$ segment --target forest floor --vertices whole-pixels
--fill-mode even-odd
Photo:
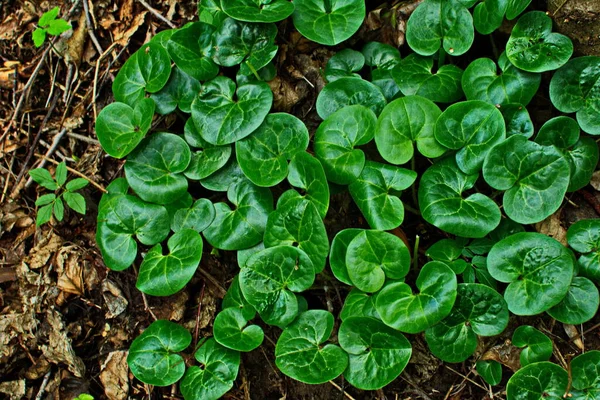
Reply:
[[[150,7],[138,0],[62,0],[40,1],[18,0],[0,3],[0,398],[21,399],[71,399],[84,392],[101,400],[178,398],[176,387],[152,388],[134,379],[127,369],[126,354],[131,341],[156,318],[175,321],[205,337],[211,334],[213,320],[223,295],[238,267],[233,254],[212,255],[205,251],[199,271],[184,291],[168,298],[144,298],[135,287],[136,271],[111,272],[105,267],[95,241],[97,206],[105,186],[122,172],[123,162],[104,155],[94,132],[94,117],[112,99],[111,84],[123,61],[156,33],[197,19],[197,1],[153,0]],[[492,389],[474,372],[474,363],[446,364],[431,356],[421,335],[412,335],[413,357],[402,376],[382,391],[364,392],[347,387],[341,378],[332,383],[310,386],[287,378],[274,367],[274,329],[265,328],[265,346],[243,355],[240,374],[227,399],[382,399],[503,399],[505,381]],[[313,105],[324,83],[321,72],[329,58],[338,48],[327,48],[304,40],[287,20],[279,23],[278,75],[270,84],[275,96],[274,110],[291,112],[305,121],[312,133],[319,123]],[[53,170],[57,162],[66,160],[72,178],[79,174],[94,182],[82,191],[87,201],[87,215],[67,213],[63,222],[36,227],[35,199],[44,192],[27,178],[29,169],[43,167]],[[583,0],[534,1],[534,8],[544,10],[548,7],[559,29],[573,38],[577,55],[588,54],[600,55],[600,2]],[[600,182],[572,194],[560,211],[535,228],[564,242],[567,226],[580,219],[600,217]],[[538,328],[555,340],[555,359],[561,362],[582,349],[600,348],[599,316],[575,330],[584,333],[578,340],[570,340],[562,324],[552,324],[548,318],[524,318],[510,323],[525,322]],[[404,2],[395,8],[395,28],[381,20],[383,1],[368,2],[369,16],[359,34],[339,48],[374,40],[400,45],[404,42],[404,23],[415,2]],[[52,41],[37,49],[30,36],[43,12],[57,5],[74,27],[70,34]],[[330,234],[346,226],[366,226],[359,212],[346,193],[335,194],[325,223]],[[517,366],[518,354],[508,341],[513,330],[508,328],[505,334],[483,343],[477,353],[498,360],[509,369]],[[308,301],[340,312],[342,304],[340,294],[348,290],[322,277],[308,293]],[[408,215],[402,229],[410,242],[416,233],[421,236],[423,249],[444,235]],[[537,123],[551,117],[548,98],[537,98],[533,101]],[[176,117],[156,120],[154,126],[176,132],[183,127]],[[475,45],[486,56],[489,49],[489,38],[478,38]],[[504,42],[511,27],[505,27],[491,37]]]

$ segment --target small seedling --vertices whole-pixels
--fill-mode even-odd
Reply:
[[[73,28],[67,21],[57,17],[61,8],[55,7],[42,15],[38,22],[38,26],[32,34],[32,38],[35,45],[38,48],[42,46],[46,40],[46,36],[49,35],[57,36]]]

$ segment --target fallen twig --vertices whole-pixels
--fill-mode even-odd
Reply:
[[[161,14],[155,9],[150,6],[146,1],[142,0],[138,0],[140,4],[141,4],[152,14],[156,17],[164,22],[172,28],[176,28],[176,26],[170,21]]]

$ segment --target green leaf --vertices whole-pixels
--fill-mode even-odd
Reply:
[[[168,80],[171,72],[171,60],[167,51],[161,44],[155,42],[151,42],[144,45],[129,58],[120,70],[113,82],[112,89],[116,101],[124,103],[135,108],[140,101],[145,98],[145,92],[152,93],[158,92],[164,87]]]
[[[229,16],[237,20],[251,22],[260,22],[264,23],[281,21],[289,17],[294,11],[294,4],[287,0],[274,0],[270,1],[258,0],[221,0],[221,5],[224,12]]]
[[[408,249],[402,240],[396,236],[387,232],[366,230],[359,233],[352,239],[347,248],[345,261],[349,278],[357,288],[365,292],[375,292],[382,288],[386,279],[403,279],[409,271],[411,263],[411,257]]]
[[[598,310],[600,300],[600,296],[597,288],[592,281],[584,277],[573,277],[573,279],[566,295],[561,302],[547,311],[550,316],[559,321],[566,324],[577,325],[588,321],[593,318]]]
[[[150,41],[158,44],[166,50],[168,51],[167,46],[168,46],[168,42],[177,29],[166,29],[168,30],[163,30],[157,33],[152,37]]]
[[[35,203],[36,206],[43,206],[54,202],[57,196],[53,193],[49,193],[51,194],[46,194],[39,197],[37,199]]]
[[[511,103],[519,103],[523,105],[529,104],[539,88],[541,80],[541,75],[522,71],[511,64],[506,56],[504,51],[497,62],[500,69],[500,73],[497,72],[497,67],[493,60],[486,58],[479,58],[469,64],[462,76],[462,88],[468,100],[481,100],[496,105],[505,105]],[[488,1],[481,3],[486,5]]]
[[[362,53],[364,57],[366,65],[380,69],[387,70],[391,69],[401,61],[400,51],[395,47],[388,44],[377,42],[368,42],[362,49]]]
[[[200,96],[195,99],[192,105],[192,116],[196,127],[199,133],[204,140],[214,145],[223,145],[232,143],[249,135],[261,125],[268,113],[271,107],[273,95],[268,85],[261,82],[248,84],[241,86],[236,90],[236,85],[231,79],[221,76],[204,84]]]
[[[53,213],[57,221],[61,222],[63,220],[64,216],[64,204],[61,198],[59,196],[55,201],[53,207]]]
[[[351,49],[345,49],[338,52],[329,59],[326,65],[325,72],[325,77],[328,82],[332,82],[343,77],[353,77],[362,78],[358,73],[363,67],[365,63],[365,58],[362,53]]]
[[[437,357],[446,362],[456,363],[464,361],[475,352],[478,342],[477,336],[493,336],[501,334],[508,325],[509,314],[506,303],[499,293],[485,285],[472,283],[458,284],[456,301],[451,312],[446,318],[436,325],[427,329],[425,333],[425,338],[432,353]]]
[[[298,313],[298,302],[293,292],[301,292],[308,289],[313,283],[315,278],[314,266],[306,253],[298,248],[290,246],[277,246],[262,250],[250,257],[246,264],[241,270],[239,276],[239,284],[244,297],[259,313],[262,319],[268,324],[284,327],[294,320]]]
[[[271,191],[267,188],[260,188],[246,180],[230,186],[227,195],[229,201],[236,207],[232,210],[228,204],[222,202],[214,204],[216,214],[213,223],[204,230],[204,235],[208,242],[214,247],[225,250],[238,250],[251,247],[262,241],[267,222],[267,218],[273,209],[273,200]]]
[[[572,381],[572,388],[584,392],[580,394],[574,391],[573,390],[574,398],[578,398],[577,395],[582,396],[582,399],[596,399],[600,393],[600,351],[595,350],[591,350],[576,357],[572,360],[570,366]]]
[[[378,319],[381,319],[375,307],[375,304],[377,293],[373,294],[363,292],[355,288],[354,287],[346,297],[342,310],[340,314],[340,319],[343,321],[351,317],[370,317]]]
[[[37,212],[36,221],[36,226],[40,226],[50,221],[52,217],[53,207],[54,202],[50,204],[46,205],[39,208]]]
[[[330,267],[334,275],[339,281],[352,286],[353,284],[349,275],[346,263],[346,257],[349,244],[355,237],[363,231],[362,229],[350,228],[339,231],[334,238],[331,245],[331,249],[329,257],[329,261]]]
[[[393,164],[403,164],[411,160],[414,154],[414,141],[419,152],[426,157],[435,158],[444,154],[446,149],[437,142],[434,136],[435,122],[441,114],[439,107],[429,100],[419,96],[407,96],[393,101],[385,107],[378,119],[375,135],[375,141],[379,152],[384,159]]]
[[[579,274],[593,280],[593,281],[600,284],[600,221],[593,219],[588,220],[580,220],[570,226],[567,232],[567,239],[570,247],[581,254],[578,260],[579,270]]]
[[[220,146],[215,146],[208,143],[201,137],[196,128],[192,118],[188,118],[184,128],[184,135],[185,139],[190,146],[202,149],[192,151],[190,164],[183,174],[190,180],[201,180],[210,176],[225,166],[232,154],[232,148],[230,145]],[[239,171],[242,177],[244,175]],[[223,191],[227,191],[226,187]]]
[[[60,7],[55,7],[43,13],[38,22],[38,25],[42,27],[46,27],[51,21],[56,19],[60,11]]]
[[[197,199],[191,207],[179,209],[175,212],[173,219],[171,221],[171,231],[176,232],[186,229],[191,229],[197,232],[202,232],[211,225],[215,217],[215,210],[211,201],[207,199]]]
[[[360,175],[349,187],[350,194],[372,229],[389,230],[399,227],[404,218],[404,207],[398,195],[399,191],[405,190],[414,183],[417,175],[414,171],[371,161],[367,161]]]
[[[246,265],[248,259],[253,255],[265,249],[265,247],[264,242],[260,242],[260,243],[252,247],[246,249],[238,250],[237,253],[237,259],[238,265],[241,269],[242,268]],[[249,318],[247,319],[251,319],[253,318]]]
[[[480,33],[484,35],[490,34],[500,27],[504,19],[504,15],[508,5],[508,0],[488,0],[480,2],[474,9],[473,14],[474,28]]]
[[[189,75],[175,67],[172,72],[168,82],[160,91],[151,95],[150,98],[153,99],[156,105],[156,112],[162,115],[167,115],[174,111],[178,106],[181,111],[191,113],[191,104],[200,91],[201,87],[200,83]]]
[[[215,340],[220,344],[230,349],[245,352],[251,351],[258,347],[263,342],[264,334],[262,328],[257,325],[247,325],[248,322],[243,315],[243,311],[235,308],[227,308],[220,312],[216,317],[214,321],[213,332]]]
[[[423,57],[416,54],[412,54],[405,58],[395,67],[391,71],[393,77],[401,91],[405,96],[414,95],[418,95],[432,101],[443,103],[450,103],[459,100],[463,95],[461,84],[461,78],[463,74],[463,70],[451,64],[442,65],[434,74],[433,69],[434,59],[431,57]]]
[[[239,275],[236,275],[233,280],[226,294],[223,299],[222,306],[223,310],[230,308],[242,311],[242,315],[245,320],[248,321],[254,318],[256,314],[256,310],[244,297],[241,291],[239,283]],[[240,267],[244,267],[246,263],[239,263]]]
[[[317,112],[320,117],[325,120],[335,112],[353,105],[361,105],[370,109],[377,115],[382,111],[386,104],[386,100],[383,94],[379,88],[373,84],[360,78],[352,77],[343,77],[332,82],[326,85],[317,97],[316,106]]]
[[[426,255],[435,261],[439,261],[443,262],[447,265],[457,274],[459,274],[463,272],[467,266],[467,264],[465,260],[459,258],[463,252],[463,246],[455,240],[449,239],[442,239],[431,246],[426,250]]]
[[[523,15],[514,26],[506,46],[506,54],[511,63],[518,68],[530,72],[543,72],[557,69],[564,65],[569,59],[573,52],[573,45],[571,41],[568,37],[558,33],[552,33],[552,19],[542,11],[532,11]]]
[[[113,157],[118,158],[122,158],[128,154],[137,147],[151,127],[153,116],[154,116],[155,104],[152,99],[143,99],[136,101],[135,107],[133,108],[123,103],[116,102],[110,104],[101,110],[96,121],[96,132],[103,150]]]
[[[222,22],[228,17],[221,9],[220,0],[200,0],[198,3],[198,14],[200,22],[205,22],[217,27],[221,26]]]
[[[483,378],[486,383],[492,386],[498,385],[502,379],[502,364],[494,360],[481,360],[476,362],[476,370],[479,375]]]
[[[458,167],[454,158],[448,158],[428,168],[423,175],[419,185],[418,200],[422,215],[426,221],[447,232],[458,236],[480,238],[485,236],[498,226],[501,218],[501,213],[495,202],[488,197],[480,193],[475,193],[463,199],[463,192],[473,188],[478,177],[477,173],[469,175],[463,173]]]
[[[457,281],[456,276],[452,270],[442,262],[433,261],[426,264],[422,268],[416,281],[416,285],[420,292],[415,295],[412,289],[408,284],[401,282],[394,282],[387,285],[381,290],[376,299],[376,308],[382,319],[388,326],[406,333],[419,333],[434,325],[446,317],[451,311],[457,295]]]
[[[192,366],[188,368],[180,384],[180,389],[183,396],[186,400],[216,400],[220,398],[232,388],[238,373],[240,362],[240,353],[236,351],[228,349],[218,344],[215,340],[211,338],[206,341],[195,353],[195,358],[203,367]]]
[[[256,185],[266,187],[274,186],[284,180],[288,173],[288,162],[296,153],[306,151],[309,141],[309,134],[307,128],[301,120],[290,114],[282,113],[275,113],[268,115],[262,124],[249,136],[236,142],[236,155],[239,165],[246,176]]]
[[[41,28],[37,28],[33,31],[32,35],[32,39],[34,43],[35,46],[39,48],[43,45],[46,39],[46,30]]]
[[[478,100],[472,100],[453,104],[446,109],[437,120],[435,127],[435,138],[441,145],[453,150],[457,150],[456,156],[456,162],[461,171],[467,174],[475,174],[481,170],[486,156],[492,147],[505,139],[505,124],[502,115],[498,109],[491,104]]]
[[[327,382],[341,375],[348,365],[348,355],[337,345],[330,344],[322,345],[331,335],[334,323],[333,315],[325,310],[310,310],[303,313],[290,325],[284,330],[278,340],[275,351],[277,367],[286,375],[301,382],[311,384],[318,384]]]
[[[49,22],[46,30],[48,34],[57,36],[63,33],[72,29],[72,26],[66,21],[62,19],[57,19]]]
[[[535,400],[539,399],[550,400],[561,400],[566,392],[568,385],[568,373],[558,365],[548,362],[539,362],[527,366],[517,371],[509,380],[506,387],[507,399],[512,399]]]
[[[534,132],[534,127],[527,109],[523,105],[514,103],[515,104],[506,104],[499,107],[505,121],[506,127],[506,136],[509,137],[513,135],[520,135],[529,138],[533,136]]]
[[[200,181],[201,185],[208,190],[219,192],[226,192],[233,185],[237,184],[242,181],[248,181],[249,182],[243,173],[235,157],[231,157],[224,166]]]
[[[508,0],[508,6],[506,12],[506,17],[508,20],[512,20],[518,16],[528,7],[532,0]]]
[[[551,356],[553,347],[552,342],[548,337],[538,330],[531,326],[525,325],[521,325],[514,331],[512,339],[513,345],[524,349],[521,351],[520,358],[521,366],[524,367],[530,364],[548,360]]]
[[[315,206],[310,202],[304,201],[301,197],[278,205],[277,209],[269,215],[264,236],[264,241],[265,247],[270,247],[282,245],[296,246],[305,252],[311,260],[317,274],[324,269],[327,256],[329,252],[329,242],[323,221]]]
[[[352,385],[362,390],[377,390],[387,385],[397,378],[407,365],[411,357],[412,349],[408,340],[400,333],[376,319],[367,317],[351,317],[344,320],[340,327],[338,336],[341,347],[348,353],[349,361],[348,366],[344,373],[344,378]]]
[[[514,221],[524,224],[530,224],[539,222],[551,215],[560,207],[569,184],[570,172],[568,163],[557,148],[550,146],[542,146],[519,135],[513,135],[491,149],[485,160],[483,168],[483,177],[490,186],[498,190],[504,190],[503,203],[506,214]]]
[[[554,74],[550,83],[550,98],[553,104],[559,111],[567,113],[577,112],[576,117],[581,129],[590,134],[595,135],[600,135],[600,57],[589,56],[576,58],[571,60]]]
[[[489,234],[489,237],[494,243],[506,238],[516,233],[525,232],[525,228],[521,224],[517,223],[512,220],[508,218],[503,218],[497,228]]]
[[[34,181],[43,187],[49,190],[57,190],[59,186],[58,186],[56,182],[52,177],[50,173],[47,169],[41,168],[37,168],[29,171],[29,174],[33,181]]]
[[[329,181],[342,185],[347,185],[356,180],[361,173],[365,164],[365,155],[363,151],[354,147],[366,144],[372,140],[375,132],[376,116],[370,109],[360,105],[354,105],[342,109],[333,114],[320,124],[315,134],[314,141],[314,151],[316,156],[322,164]]]
[[[406,28],[406,40],[411,49],[423,56],[433,55],[442,47],[444,51],[451,55],[456,56],[464,54],[472,45],[474,38],[473,19],[467,8],[457,0],[426,0],[417,7],[408,20]]]
[[[182,196],[177,198],[176,200],[166,204],[164,206],[167,210],[169,217],[169,219],[172,223],[177,212],[182,209],[186,209],[191,207],[194,200],[188,191]]]
[[[512,235],[502,240],[495,245],[488,255],[487,265],[489,272],[493,278],[501,282],[509,283],[504,294],[505,299],[511,312],[517,315],[535,315],[549,309],[559,303],[566,295],[573,276],[574,260],[572,253],[555,240],[543,234],[527,232]]]
[[[329,46],[334,46],[344,41],[352,36],[360,27],[366,15],[366,9],[364,0],[294,0],[295,10],[293,14],[293,22],[296,29],[305,37],[314,42]]]
[[[402,94],[392,75],[391,69],[387,70],[381,68],[379,69],[372,70],[371,75],[371,82],[381,90],[387,102],[392,101],[399,97],[402,97]]]
[[[130,154],[124,167],[127,180],[131,188],[145,201],[162,204],[166,204],[173,201],[187,193],[188,182],[183,173],[189,165],[191,157],[190,149],[186,142],[179,136],[168,133],[156,133],[145,139],[135,151]]]
[[[212,25],[201,22],[195,22],[173,32],[167,44],[168,54],[173,60],[178,68],[188,76],[198,81],[206,81],[212,79],[217,76],[219,72],[219,68],[211,58],[213,53],[212,38],[215,29]],[[194,87],[194,94],[190,93],[192,96],[200,92]]]
[[[136,378],[145,383],[156,386],[168,386],[178,381],[184,374],[186,367],[183,357],[176,353],[186,349],[191,343],[192,337],[188,330],[177,324],[166,320],[157,320],[144,330],[142,334],[135,339],[130,347],[127,359],[128,366]]]
[[[86,203],[85,198],[80,194],[78,193],[64,192],[63,197],[69,207],[78,213],[84,215],[86,214]]]
[[[56,183],[57,183],[59,187],[63,186],[65,184],[67,177],[67,172],[68,174],[66,163],[63,161],[57,165],[55,172]]]
[[[67,191],[73,192],[81,189],[85,187],[89,184],[89,180],[82,178],[75,178],[67,183],[65,187]]]

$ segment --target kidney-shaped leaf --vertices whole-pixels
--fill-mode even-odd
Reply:
[[[172,113],[177,108],[184,112],[191,113],[191,105],[201,88],[201,84],[195,79],[175,66],[172,72],[168,82],[160,91],[151,95],[151,99],[156,103],[156,112],[162,115],[166,115]]]
[[[207,199],[198,199],[194,204],[189,207],[185,207],[177,210],[174,215],[171,221],[171,229],[175,232],[185,229],[191,229],[197,232],[201,232],[211,225],[215,217],[215,210],[211,201]]]
[[[567,391],[569,378],[567,373],[564,369],[557,365],[549,362],[539,362],[527,366],[517,371],[509,380],[506,387],[507,399],[538,400],[538,399],[551,400],[561,400]]]
[[[212,42],[212,36],[215,30],[214,26],[201,22],[195,22],[175,31],[167,43],[167,47],[169,54],[179,69],[186,73],[198,81],[204,81],[209,80],[217,76],[219,69],[211,58],[213,49]]]
[[[284,374],[304,383],[313,384],[318,384],[326,382],[335,378],[342,374],[348,365],[348,355],[337,345],[330,344],[322,345],[331,335],[334,323],[333,315],[325,310],[310,310],[303,313],[289,326],[284,330],[278,340],[275,351],[276,365]]]
[[[365,63],[365,58],[362,53],[351,49],[345,49],[338,52],[329,59],[326,65],[325,72],[325,77],[328,82],[332,82],[343,77],[362,77],[356,73],[362,69]]]
[[[225,295],[223,299],[222,305],[222,309],[233,308],[237,310],[241,310],[243,318],[248,321],[254,318],[256,314],[256,310],[244,297],[241,291],[239,284],[239,275],[236,275],[232,281],[230,286]],[[244,267],[245,263],[239,263],[240,267]],[[239,260],[239,252],[238,253],[238,262]],[[260,248],[264,250],[264,247]]]
[[[507,0],[486,0],[477,4],[473,11],[473,20],[475,29],[480,33],[484,35],[490,34],[501,26],[504,16],[504,15],[508,5]]]
[[[522,368],[529,364],[536,363],[542,361],[547,361],[552,356],[553,346],[551,339],[535,328],[528,325],[520,325],[514,332],[512,338],[512,344],[517,347],[522,348],[520,356],[520,361]]]
[[[212,191],[221,192],[226,192],[233,185],[235,185],[243,181],[250,183],[243,173],[235,157],[231,157],[225,164],[225,165],[204,179],[200,180],[200,184],[205,188]]]
[[[600,394],[600,351],[595,350],[588,351],[576,357],[572,360],[570,365],[572,380],[572,387],[577,390],[573,393],[575,399],[579,399],[581,395],[581,399],[597,399]]]
[[[571,252],[554,239],[539,233],[524,232],[512,235],[496,243],[488,255],[487,262],[488,271],[493,278],[501,282],[509,283],[504,294],[505,299],[511,312],[518,315],[534,315],[545,311],[559,303],[566,295],[573,276],[574,265],[574,258]]]
[[[335,112],[352,105],[361,105],[370,109],[377,115],[382,111],[386,104],[386,100],[383,94],[379,88],[373,84],[360,78],[352,77],[344,77],[327,84],[319,94],[317,98],[316,105],[317,112],[322,119],[326,119]]]
[[[242,310],[235,308],[226,308],[217,315],[214,321],[213,332],[215,340],[220,344],[230,349],[245,352],[251,351],[260,346],[264,338],[264,333],[261,327],[257,325],[247,325],[247,321]]]
[[[479,375],[483,378],[486,383],[493,386],[497,385],[501,382],[502,378],[502,364],[497,361],[493,360],[481,360],[476,362],[476,370]]]
[[[353,288],[347,295],[339,318],[343,321],[348,318],[353,317],[370,317],[378,319],[381,319],[375,307],[375,304],[377,293],[373,294],[360,291],[359,289]]]
[[[580,258],[578,259],[579,271],[581,275],[591,279],[596,283],[600,283],[600,220],[592,219],[590,220],[581,220],[570,226],[567,232],[567,239],[570,247],[581,254]]]
[[[184,173],[187,178],[191,180],[201,180],[210,176],[225,166],[232,154],[232,145],[217,146],[210,144],[204,140],[196,128],[194,123],[193,118],[188,118],[184,128],[184,137],[187,143],[191,146],[198,149],[192,150],[190,163]]]
[[[331,249],[329,257],[329,261],[330,267],[334,275],[339,281],[352,286],[353,284],[347,270],[346,261],[347,250],[350,243],[355,237],[363,231],[362,229],[350,228],[338,232],[334,238],[331,245]]]
[[[559,321],[566,324],[577,325],[588,321],[593,318],[598,310],[600,299],[598,289],[592,281],[584,277],[577,276],[573,278],[572,282],[566,295],[561,302],[547,311],[550,316]]]
[[[281,21],[289,17],[294,11],[294,4],[287,0],[221,0],[221,5],[224,12],[229,16],[237,20],[251,22],[260,22],[264,23]]]
[[[533,136],[534,132],[534,127],[527,109],[523,105],[516,103],[509,104],[506,104],[499,107],[505,121],[506,127],[506,136],[509,137],[513,135],[520,135],[529,138]]]
[[[508,5],[506,11],[506,17],[508,20],[512,20],[518,16],[528,7],[532,0],[508,0]]]

